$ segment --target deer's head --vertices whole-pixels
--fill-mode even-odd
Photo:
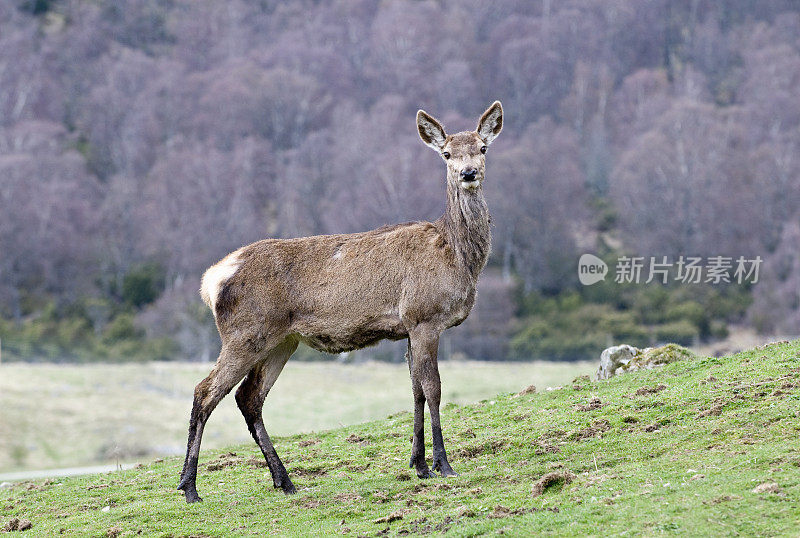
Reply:
[[[478,189],[484,179],[485,165],[485,154],[488,147],[501,131],[503,122],[503,110],[500,101],[495,101],[483,114],[480,119],[476,130],[460,132],[453,135],[447,135],[441,124],[433,117],[420,109],[417,114],[417,125],[420,136],[424,143],[439,153],[446,162],[448,173],[448,181],[460,188],[468,190]]]

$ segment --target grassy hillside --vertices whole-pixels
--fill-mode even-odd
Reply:
[[[24,484],[0,492],[0,527],[14,517],[31,521],[30,535],[127,535],[194,536],[334,534],[362,536],[440,533],[459,537],[502,533],[519,536],[536,535],[678,534],[683,535],[795,535],[800,527],[800,342],[778,344],[722,358],[700,358],[598,382],[580,377],[562,389],[522,395],[508,394],[470,406],[448,405],[443,412],[444,433],[452,464],[460,477],[419,481],[407,467],[410,449],[411,415],[403,412],[380,421],[318,433],[277,439],[276,445],[299,491],[289,498],[274,489],[254,443],[202,454],[198,488],[206,502],[187,506],[176,487],[181,461],[177,458],[154,462],[134,470],[97,476]]]
[[[211,369],[211,364],[152,362],[143,364],[109,364],[65,365],[13,363],[0,365],[0,483],[4,472],[140,461],[184,452],[194,387]],[[382,418],[391,413],[412,408],[411,390],[407,365],[375,362],[344,364],[333,362],[299,362],[289,361],[266,402],[265,411],[271,434],[278,436],[320,430]],[[521,383],[554,386],[597,368],[593,363],[530,362],[526,363],[493,363],[470,361],[448,361],[440,364],[443,381],[443,401],[461,404],[472,403],[504,391],[515,390]],[[205,448],[221,448],[249,441],[250,436],[233,397],[227,397],[209,420],[204,439]],[[31,398],[33,386],[37,397]]]

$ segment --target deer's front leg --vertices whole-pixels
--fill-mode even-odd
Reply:
[[[414,370],[414,361],[412,354],[411,344],[409,338],[409,342],[406,357],[408,363],[412,385],[412,390],[414,401],[414,419],[412,443],[412,452],[410,462],[410,467],[415,468],[417,474],[419,478],[429,478],[435,476],[431,471],[425,459],[424,426],[424,412],[425,398],[421,383]]]
[[[442,476],[456,476],[448,461],[444,445],[441,429],[439,410],[441,395],[441,385],[437,360],[439,332],[427,327],[419,326],[410,332],[412,383],[419,383],[423,397],[421,401],[417,399],[415,393],[415,425],[414,440],[417,441],[417,430],[420,430],[420,445],[423,445],[422,456],[424,461],[424,446],[422,434],[423,426],[424,401],[428,402],[431,418],[433,449],[433,469],[441,472]],[[422,477],[419,472],[417,465],[418,475]],[[414,447],[412,445],[412,456]]]

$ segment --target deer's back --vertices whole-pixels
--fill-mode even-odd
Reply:
[[[461,322],[469,312],[474,301],[474,284],[457,266],[453,251],[436,225],[424,222],[396,225],[358,234],[318,236],[284,240],[268,239],[243,247],[209,270],[207,275],[219,267],[235,267],[234,273],[220,284],[216,299],[212,304],[223,340],[233,331],[242,331],[244,327],[263,337],[275,332],[294,334],[314,348],[330,352],[340,352],[371,345],[382,339],[398,339],[406,337],[408,327],[420,322],[431,322],[445,328]]]

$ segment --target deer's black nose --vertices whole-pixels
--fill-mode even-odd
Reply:
[[[462,170],[461,175],[462,181],[471,181],[475,180],[477,174],[477,170],[473,168],[468,169]]]

